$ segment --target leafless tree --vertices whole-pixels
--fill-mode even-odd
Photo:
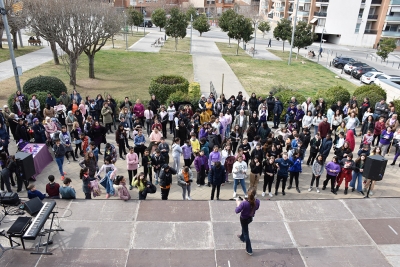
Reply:
[[[5,8],[7,12],[7,16],[8,24],[10,29],[10,33],[12,37],[13,41],[13,49],[18,49],[17,36],[18,31],[26,26],[26,17],[28,13],[23,7],[23,4],[18,0],[4,0],[4,2]],[[0,37],[4,36],[3,35],[4,27],[3,23],[2,16],[0,16]],[[0,48],[2,48],[2,46],[0,43]]]

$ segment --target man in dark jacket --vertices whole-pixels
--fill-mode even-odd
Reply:
[[[47,95],[46,104],[49,104],[50,107],[52,107],[56,106],[57,102],[56,104],[56,99],[53,97],[51,93],[48,93]],[[78,104],[79,106],[79,103]]]
[[[328,133],[325,139],[323,139],[320,149],[320,154],[321,154],[323,158],[323,161],[324,163],[329,154],[332,147],[332,141],[330,133],[329,135]]]
[[[153,166],[155,178],[156,180],[155,184],[157,185],[159,183],[158,181],[161,169],[161,166],[163,166],[165,162],[165,160],[163,156],[161,155],[161,151],[158,149],[156,149],[155,152],[156,153],[152,155],[151,160],[151,165]]]
[[[277,96],[276,98],[275,96],[275,102],[273,111],[274,117],[274,121],[273,119],[274,125],[274,127],[272,128],[276,129],[278,128],[280,121],[280,117],[283,110],[283,105]]]
[[[168,197],[172,181],[172,175],[176,175],[177,173],[177,171],[166,164],[164,164],[161,170],[159,178],[160,182],[159,183],[161,190],[161,199],[164,200],[168,200]]]
[[[211,196],[211,200],[213,200],[214,199],[215,189],[217,189],[217,192],[216,199],[219,200],[220,188],[221,184],[225,182],[225,171],[226,173],[224,166],[222,166],[220,161],[218,161],[214,163],[214,164],[211,168],[209,176],[209,181],[212,186]]]
[[[274,98],[273,93],[272,90],[269,94],[269,98],[268,96],[266,100],[267,101],[268,111],[268,116],[272,118],[273,118],[273,114],[274,114],[273,112],[275,104],[275,96]]]
[[[258,101],[255,93],[252,93],[252,94],[248,102],[251,113],[256,112],[258,112]]]

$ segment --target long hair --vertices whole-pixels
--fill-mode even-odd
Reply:
[[[80,170],[80,174],[79,175],[80,179],[83,179],[85,173],[87,173],[89,169],[87,168],[89,167],[85,167]]]
[[[256,193],[256,189],[254,187],[250,187],[248,190],[248,198],[247,200],[250,204],[252,211],[254,211],[256,205],[256,201],[255,197]]]

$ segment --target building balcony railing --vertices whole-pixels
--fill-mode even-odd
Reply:
[[[227,4],[233,4],[234,2],[234,0],[224,0],[224,3]]]
[[[391,0],[390,3],[390,5],[400,5],[400,0]]]
[[[367,29],[364,31],[364,34],[377,34],[377,30],[373,30]]]
[[[329,0],[316,0],[316,3],[320,2],[325,3],[329,3]]]
[[[314,16],[321,17],[326,17],[327,16],[327,12],[314,12]]]
[[[297,11],[297,16],[308,17],[309,15],[309,11],[299,11],[301,10]]]
[[[293,8],[290,8],[289,7],[288,12],[293,12]]]
[[[378,18],[378,15],[368,15],[368,19],[374,19],[374,20]]]
[[[311,0],[299,0],[300,3],[311,3]]]
[[[371,3],[372,4],[381,4],[382,2],[382,0],[372,0]]]
[[[391,22],[396,21],[400,21],[400,16],[386,16],[386,19],[384,20],[389,21],[393,21]]]
[[[275,11],[280,12],[284,12],[284,8],[286,7],[281,7],[283,6],[279,7],[275,7]]]
[[[392,30],[388,30],[386,31],[382,31],[382,34],[380,34],[384,37],[400,37],[400,31]]]

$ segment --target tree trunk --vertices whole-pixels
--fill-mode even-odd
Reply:
[[[0,28],[0,40],[1,40],[3,36],[4,29],[1,27]],[[2,42],[0,41],[0,49],[4,48],[3,47]]]
[[[93,54],[87,54],[89,61],[89,78],[95,79],[94,63],[94,59],[95,55]]]
[[[236,55],[238,55],[239,46],[240,40],[238,40],[237,47]]]
[[[282,40],[283,42],[283,53],[284,51],[284,40]]]
[[[13,48],[14,50],[18,49],[17,34],[17,32],[12,32],[13,42]]]
[[[114,45],[114,35],[112,35],[111,39],[112,37],[112,41],[113,49],[115,48]]]
[[[231,47],[230,41],[230,37],[228,38],[229,42],[229,45],[227,46]]]
[[[53,55],[54,64],[57,65],[59,65],[60,64],[58,56],[57,48],[56,47],[56,43],[54,41],[50,41],[50,45]]]
[[[296,59],[298,59],[299,51],[300,48],[299,47],[296,55]]]
[[[138,27],[140,26],[137,26],[137,33],[138,31]]]
[[[175,51],[177,51],[178,39],[179,38],[175,38]]]
[[[131,26],[131,31],[133,37],[133,26]]]
[[[159,27],[161,33],[161,29],[163,28]]]
[[[202,32],[200,32],[200,37],[202,37]]]
[[[76,87],[76,77],[77,65],[78,57],[75,55],[69,55],[70,65],[70,71],[69,76],[70,74],[70,85],[73,85],[74,90]]]

